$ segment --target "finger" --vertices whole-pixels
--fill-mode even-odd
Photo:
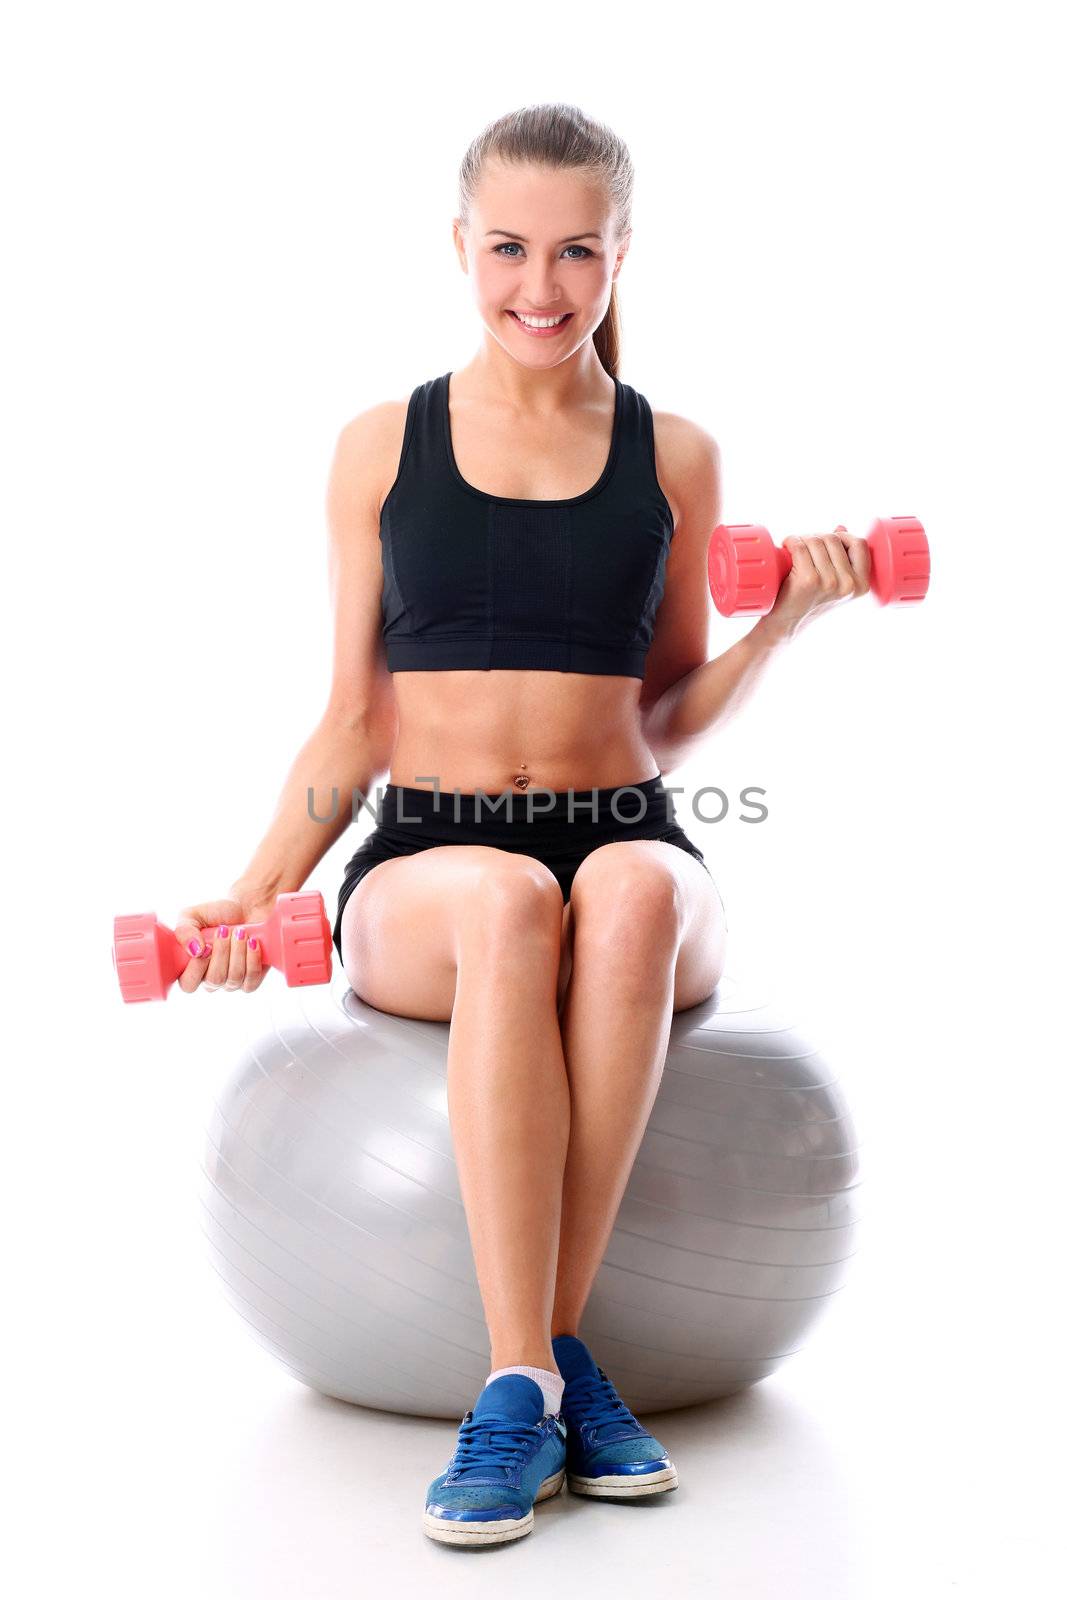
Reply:
[[[261,944],[257,936],[252,936],[247,940],[246,971],[244,986],[245,992],[252,992],[259,987],[265,975],[266,969],[263,964]]]
[[[870,590],[871,562],[870,548],[866,540],[857,536],[849,535],[844,528],[840,527],[834,531],[840,534],[856,584],[855,591],[856,595],[866,594]]]
[[[217,928],[213,942],[213,949],[203,981],[204,987],[212,992],[222,987],[227,975],[229,964],[230,938],[228,925],[222,924]]]
[[[192,908],[185,908],[179,913],[174,926],[174,935],[183,948],[188,948],[191,941],[199,943],[201,948],[207,943],[203,935],[204,922],[198,913]]]
[[[827,545],[827,539],[821,536],[809,536],[806,541],[811,559],[818,576],[819,591],[823,593],[837,593],[838,580],[834,563]]]
[[[852,595],[856,589],[856,583],[848,552],[836,529],[833,534],[827,535],[822,541],[830,561],[833,575],[834,592],[843,597]]]
[[[230,991],[242,989],[246,971],[246,957],[247,941],[244,927],[239,925],[233,929],[230,941],[230,953],[229,968],[224,987]]]
[[[224,922],[233,923],[239,911],[238,903],[232,900],[203,900],[186,905],[180,910],[174,932],[179,933],[185,925],[189,924],[193,932],[218,925]]]
[[[796,586],[807,592],[817,591],[820,583],[820,573],[810,548],[811,541],[797,536],[792,536],[783,540],[783,546],[789,549],[792,559],[792,571],[786,577],[794,577]]]
[[[184,992],[191,993],[198,987],[207,966],[206,951],[207,941],[203,932],[203,925],[197,912],[190,906],[179,912],[175,923],[174,936],[189,958],[178,978],[178,985]]]
[[[806,574],[810,576],[814,569],[807,540],[798,536],[791,536],[783,539],[783,546],[789,550],[792,558],[793,568],[800,575]]]
[[[200,986],[209,964],[212,948],[211,944],[204,944],[202,938],[197,940],[195,936],[190,943],[198,948],[201,953],[199,957],[191,957],[178,979],[178,985],[184,992],[192,993]]]

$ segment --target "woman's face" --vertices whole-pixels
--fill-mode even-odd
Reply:
[[[528,166],[505,166],[488,164],[472,206],[469,231],[464,235],[456,218],[452,228],[461,263],[471,278],[476,306],[489,333],[517,359],[527,365],[553,365],[567,358],[596,331],[607,310],[612,283],[621,266],[629,236],[619,241],[609,199],[589,175],[575,170],[549,170]],[[558,326],[542,330],[525,328],[516,313],[564,319]]]

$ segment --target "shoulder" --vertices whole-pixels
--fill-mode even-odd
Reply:
[[[342,426],[336,441],[334,453],[334,474],[346,483],[356,487],[361,496],[370,496],[378,512],[397,474],[409,407],[409,398],[385,400],[369,407],[358,413]]]
[[[710,515],[717,521],[721,494],[721,456],[717,439],[702,424],[677,413],[651,408],[653,419],[657,476],[670,505],[676,525],[695,516],[703,522]],[[707,528],[709,534],[714,523]]]

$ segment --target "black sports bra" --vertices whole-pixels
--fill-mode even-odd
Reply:
[[[382,629],[388,670],[532,669],[643,677],[674,527],[670,507],[656,478],[651,408],[644,396],[617,378],[612,439],[607,462],[596,484],[578,496],[560,500],[524,500],[489,495],[464,481],[456,465],[448,420],[448,373],[418,386],[410,396],[398,474],[381,508],[380,527],[383,566]]]

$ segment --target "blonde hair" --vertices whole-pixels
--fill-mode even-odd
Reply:
[[[521,108],[497,119],[481,131],[468,148],[460,167],[458,216],[464,230],[470,227],[470,210],[486,165],[491,161],[584,170],[601,183],[613,205],[620,237],[630,230],[632,213],[633,167],[627,146],[612,130],[568,104],[552,103]],[[621,352],[621,330],[616,286],[613,282],[608,309],[593,336],[594,347],[608,374],[618,378]]]

